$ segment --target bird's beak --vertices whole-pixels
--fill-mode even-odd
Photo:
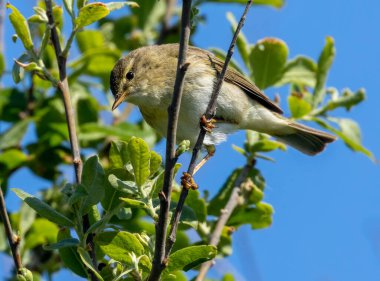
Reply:
[[[115,97],[115,100],[112,106],[112,111],[116,109],[124,100],[127,95],[127,93],[122,93],[124,94],[118,95]]]

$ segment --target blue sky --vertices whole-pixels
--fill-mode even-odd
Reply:
[[[360,154],[354,153],[345,147],[342,141],[336,141],[323,153],[315,157],[305,156],[290,148],[287,152],[276,152],[271,155],[277,160],[276,164],[259,161],[258,166],[268,182],[264,200],[273,205],[276,211],[272,228],[252,232],[247,226],[240,229],[234,234],[234,252],[231,258],[217,263],[212,275],[216,277],[227,271],[239,272],[238,280],[273,281],[281,280],[304,281],[335,281],[378,280],[380,273],[380,180],[379,166]],[[289,0],[283,9],[277,10],[265,7],[254,7],[248,16],[244,32],[251,44],[264,37],[277,37],[283,39],[288,45],[291,57],[302,54],[317,58],[327,35],[333,36],[336,43],[337,55],[328,79],[328,85],[342,89],[347,86],[354,90],[364,87],[367,91],[367,100],[347,115],[361,123],[364,144],[380,159],[380,115],[379,111],[380,99],[378,88],[380,68],[380,38],[379,34],[380,18],[378,14],[380,4],[377,0],[355,1],[323,0],[319,1]],[[244,159],[231,149],[232,144],[241,145],[244,139],[244,132],[231,135],[228,142],[218,146],[216,155],[196,177],[201,189],[209,189],[214,194],[233,168],[244,163]],[[244,7],[237,5],[209,5],[202,6],[202,12],[207,14],[207,24],[200,26],[195,37],[196,45],[204,48],[217,47],[227,50],[231,35],[225,15],[227,11],[232,11],[238,19]],[[27,179],[28,188],[37,189],[48,184],[30,177],[30,173],[22,170],[19,175],[11,180],[11,186],[25,188]],[[9,62],[20,54],[20,48],[14,48],[9,38],[13,32],[6,23],[6,56]],[[286,89],[272,89],[267,92],[270,96],[278,92],[282,98],[282,107],[286,108]],[[31,15],[31,5],[23,5],[24,1],[16,0],[11,2]],[[55,280],[73,278],[67,271]],[[159,145],[157,150],[164,155],[164,145]],[[12,204],[16,201],[12,195],[6,199]],[[340,115],[347,116],[342,110]]]

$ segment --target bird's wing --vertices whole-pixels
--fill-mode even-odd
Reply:
[[[259,88],[252,83],[239,72],[229,67],[226,72],[225,81],[233,84],[239,87],[250,97],[266,107],[271,110],[278,113],[282,114],[283,112],[279,106],[268,98]],[[210,58],[211,63],[217,72],[220,73],[222,70],[225,63],[214,55],[210,53],[209,60]]]

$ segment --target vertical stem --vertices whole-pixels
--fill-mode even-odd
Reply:
[[[7,211],[3,193],[0,185],[0,214],[3,221],[4,226],[6,235],[9,243],[12,255],[17,272],[19,272],[22,267],[21,259],[19,251],[19,237],[15,235],[14,235],[12,230],[11,225]]]
[[[82,173],[83,165],[80,154],[80,150],[75,121],[75,113],[72,105],[66,70],[67,55],[68,49],[72,41],[74,30],[70,38],[64,53],[63,54],[52,10],[52,0],[45,0],[46,8],[46,12],[48,19],[49,28],[51,29],[51,40],[53,44],[58,64],[59,74],[60,80],[57,85],[62,94],[65,109],[66,119],[68,125],[69,137],[72,151],[73,161],[75,172],[76,182],[80,184]],[[86,242],[89,247],[89,252],[94,267],[97,268],[97,262],[95,252],[95,248],[93,240],[93,235],[88,235],[88,238]],[[83,231],[86,232],[90,226],[89,218],[87,214],[82,217]],[[89,270],[91,280],[98,280],[94,273]]]
[[[249,0],[241,17],[240,20],[230,44],[224,65],[222,70],[218,77],[216,85],[215,85],[207,108],[205,114],[206,118],[209,119],[213,117],[215,113],[216,108],[216,104],[217,98],[221,89],[228,66],[234,51],[235,44],[240,31],[244,24],[248,11],[252,4],[252,0]],[[185,201],[188,194],[189,190],[184,187],[183,186],[180,196],[173,218],[170,233],[168,238],[165,257],[167,258],[169,256],[176,239],[176,235],[178,227],[179,222]],[[206,131],[202,126],[196,143],[194,147],[191,160],[188,169],[187,174],[193,175],[196,164],[196,160],[203,144],[204,139],[206,134]]]
[[[174,172],[174,168],[177,158],[175,154],[176,134],[183,87],[185,74],[189,65],[186,61],[187,55],[188,45],[190,34],[190,22],[191,0],[183,0],[181,26],[181,33],[179,50],[176,77],[173,94],[172,101],[168,109],[168,123],[167,132],[166,155],[163,189],[159,194],[160,202],[160,211],[158,221],[156,225],[156,234],[155,251],[151,273],[148,279],[150,281],[159,280],[161,273],[166,266],[165,255],[165,243],[167,232],[168,219],[172,188],[172,184]]]

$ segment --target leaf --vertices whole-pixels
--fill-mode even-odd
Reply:
[[[288,48],[285,42],[281,40],[274,38],[265,38],[257,42],[257,43],[252,50],[249,58],[252,71],[252,76],[257,86],[262,89],[269,88],[267,87],[272,86],[282,78],[283,73],[287,58],[288,54]]]
[[[99,161],[98,157],[95,155],[88,159],[84,164],[83,168],[82,181],[81,183],[85,189],[88,194],[82,206],[83,210],[87,213],[88,209],[92,206],[97,204],[103,199],[104,195],[104,189],[106,177],[105,178],[105,173]]]
[[[242,32],[240,32],[237,38],[236,45],[240,55],[242,58],[246,66],[250,67],[249,60],[250,47],[246,38]],[[230,22],[231,28],[232,33],[234,33],[237,27],[237,23],[235,18],[233,14],[229,11],[227,14],[227,20]]]
[[[283,70],[282,78],[276,83],[276,86],[281,86],[287,84],[296,84],[301,86],[305,86],[314,87],[316,83],[316,78],[317,66],[315,62],[311,59],[303,56],[299,56],[294,59],[288,62]]]
[[[87,251],[86,250],[78,246],[77,251],[82,261],[86,266],[89,269],[93,272],[98,279],[100,281],[104,281],[102,277],[94,267],[93,267],[91,258]]]
[[[102,32],[95,30],[84,30],[82,31],[77,33],[76,38],[79,50],[83,53],[87,51],[87,50],[99,48],[104,46],[104,37],[102,33]]]
[[[28,159],[27,155],[26,155],[21,151],[18,149],[7,149],[7,150],[0,153],[0,164],[1,170],[6,170],[10,171],[15,169],[23,165]]]
[[[19,189],[13,188],[12,191],[21,199],[26,203],[33,209],[41,216],[59,225],[72,227],[75,224],[71,220],[62,214],[53,209],[53,208],[44,202],[37,198]]]
[[[26,20],[22,14],[20,13],[18,9],[9,3],[7,3],[5,7],[12,10],[12,12],[9,16],[12,25],[15,30],[16,33],[21,40],[26,50],[32,51],[31,50],[33,49],[33,44],[30,32],[29,27]]]
[[[87,272],[85,268],[77,251],[77,247],[73,246],[75,247],[70,247],[60,248],[58,249],[61,260],[62,259],[64,266],[68,268],[73,272],[78,275],[85,278],[87,277]],[[58,243],[63,240],[66,239],[72,239],[69,228],[63,228],[59,230],[57,237]]]
[[[16,60],[13,65],[12,72],[12,77],[15,83],[17,84],[23,79],[24,75],[24,71],[25,70],[21,69],[20,65],[16,63]],[[28,62],[30,59],[29,55],[25,54],[22,54],[17,60],[17,61],[22,62]]]
[[[203,222],[206,220],[207,214],[207,209],[205,200],[202,198],[200,198],[200,194],[198,190],[196,190],[189,193],[186,200],[187,207],[188,206],[193,210],[196,215],[199,222]]]
[[[2,53],[0,53],[0,77],[2,76],[5,69],[5,65],[4,54]]]
[[[75,16],[73,11],[74,7],[74,0],[64,0],[63,2],[66,10],[73,19]]]
[[[143,139],[137,138],[132,138],[128,144],[128,148],[131,164],[132,164],[135,177],[136,184],[141,187],[146,181],[150,174],[150,151],[148,146]]]
[[[59,230],[55,223],[51,222],[44,218],[38,218],[34,220],[32,225],[25,237],[24,245],[25,249],[30,249],[50,243],[55,243],[56,241],[57,234]]]
[[[125,202],[125,207],[138,208],[147,208],[147,204],[146,206],[145,202],[133,199],[127,198],[125,198],[121,197],[120,200],[123,200],[121,201]]]
[[[339,107],[343,107],[347,110],[349,110],[354,106],[358,104],[364,100],[366,96],[365,94],[365,90],[363,89],[359,89],[355,94],[350,91],[349,89],[345,89],[340,97],[334,98],[328,101],[326,105],[321,108],[316,110],[315,115],[322,115],[329,111],[331,111]]]
[[[110,10],[108,9],[106,4],[100,2],[97,2],[86,5],[79,9],[78,17],[75,20],[75,24],[77,29],[78,29],[96,22],[97,21],[107,16],[110,12]]]
[[[307,101],[298,95],[290,95],[289,94],[288,99],[289,108],[291,112],[293,118],[300,118],[306,115],[311,112],[312,108],[311,104],[307,102]]]
[[[111,167],[116,168],[121,168],[126,164],[129,162],[128,144],[126,142],[120,141],[112,141],[109,153],[109,158]]]
[[[161,166],[162,163],[162,159],[161,155],[160,155],[154,151],[150,151],[150,175],[152,175],[156,173]]]
[[[332,64],[335,57],[335,52],[336,52],[335,48],[334,39],[331,37],[326,37],[325,45],[319,57],[318,62],[317,80],[316,85],[314,89],[314,93],[313,106],[314,108],[318,106],[323,100],[325,95],[325,85],[327,78],[328,71]]]
[[[336,129],[330,125],[326,122],[319,118],[312,119],[323,127],[329,130],[334,133],[342,139],[348,147],[354,151],[363,153],[373,161],[376,162],[376,159],[372,152],[365,148],[362,144],[360,128],[356,122],[350,119],[342,118],[343,119],[333,118],[328,118],[328,120],[333,122],[339,125],[340,130]]]
[[[46,245],[43,247],[44,249],[50,251],[65,248],[70,247],[74,247],[79,246],[80,241],[78,239],[74,238],[65,238],[67,239],[63,239],[56,243],[48,245]]]
[[[274,210],[271,205],[264,202],[258,202],[255,207],[251,207],[235,209],[228,222],[227,225],[232,226],[239,226],[245,224],[250,224],[253,229],[260,229],[268,227],[272,224],[272,217]]]
[[[19,146],[27,130],[30,121],[29,119],[25,119],[25,120],[20,121],[15,124],[8,129],[7,131],[3,132],[0,136],[0,149],[4,149],[12,147],[15,147]]]
[[[131,233],[125,231],[121,231],[117,232],[116,231],[112,232],[107,232],[99,233],[95,238],[95,242],[106,255],[117,261],[124,263],[131,264],[131,259],[129,253],[133,253],[137,256],[141,256],[144,252],[144,247],[136,237],[136,236]]]
[[[167,274],[179,270],[187,271],[195,267],[200,264],[215,258],[216,254],[217,254],[217,250],[215,246],[205,245],[201,245],[199,246],[192,246],[181,249],[175,252],[169,256],[168,261],[168,265],[164,272]]]

